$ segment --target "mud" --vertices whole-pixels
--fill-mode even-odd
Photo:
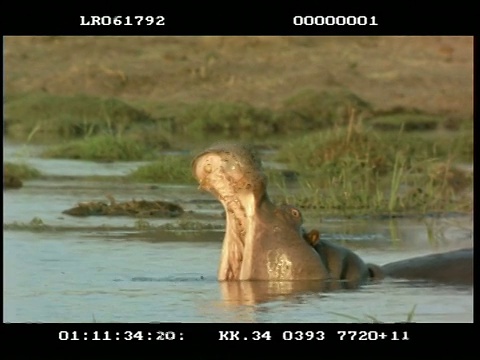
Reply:
[[[111,196],[107,196],[109,203],[101,201],[92,201],[80,202],[74,207],[66,210],[61,213],[73,216],[117,216],[148,217],[158,217],[163,218],[178,217],[184,213],[184,209],[179,205],[169,202],[164,201],[132,200],[124,202],[118,202]]]

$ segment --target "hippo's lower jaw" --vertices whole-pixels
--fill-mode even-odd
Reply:
[[[226,231],[222,249],[218,276],[218,280],[298,280],[329,279],[329,275],[317,252],[307,244],[298,228],[285,221],[283,214],[269,199],[266,190],[266,179],[261,169],[261,163],[247,148],[233,144],[222,144],[210,148],[195,157],[192,164],[193,172],[200,184],[201,188],[214,194],[226,209]]]

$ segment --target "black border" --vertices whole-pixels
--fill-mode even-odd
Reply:
[[[373,5],[368,6],[364,4],[352,6],[340,3],[311,7],[301,7],[297,5],[271,5],[256,3],[228,3],[220,5],[177,3],[151,3],[148,8],[119,8],[117,4],[103,8],[100,3],[89,7],[84,3],[56,5],[41,2],[29,3],[17,2],[3,8],[0,22],[3,35],[10,36],[32,35],[142,35],[152,36],[175,35],[369,35],[474,35],[478,27],[477,13],[472,7],[459,4],[412,5],[400,2],[385,4],[383,8]],[[341,356],[351,348],[356,351],[360,348],[395,351],[387,353],[383,352],[384,356],[407,354],[411,357],[422,356],[421,348],[429,355],[447,353],[446,349],[456,348],[456,353],[468,353],[473,346],[471,334],[475,333],[474,324],[211,324],[179,323],[137,324],[2,324],[2,343],[18,349],[18,354],[25,355],[30,352],[36,355],[56,353],[66,355],[85,353],[91,356],[102,356],[95,349],[108,348],[118,348],[119,344],[136,349],[151,347],[161,349],[171,344],[177,348],[196,351],[190,344],[202,344],[203,348],[215,351],[221,342],[231,347],[241,347],[245,344],[253,344],[268,347],[283,345],[288,346],[314,346],[320,357],[324,349],[333,348]],[[91,341],[59,341],[59,331],[98,332],[153,331],[173,331],[183,334],[184,340],[162,341],[133,340]],[[80,26],[80,15],[118,16],[161,15],[166,17],[166,26]],[[308,15],[375,16],[379,26],[294,26],[292,17]],[[408,331],[410,341],[338,341],[337,330],[353,331]],[[219,332],[228,330],[250,335],[254,331],[271,331],[272,340],[249,340],[219,341]],[[325,331],[325,341],[284,340],[281,335],[286,331]],[[303,351],[297,356],[310,356]],[[157,355],[169,356],[158,351]]]
[[[219,4],[203,3],[164,3],[152,2],[147,7],[136,3],[125,8],[117,3],[114,5],[97,2],[94,6],[81,2],[50,5],[40,2],[26,4],[19,2],[9,4],[9,8],[2,11],[1,17],[2,34],[11,36],[20,35],[199,35],[474,35],[478,25],[475,12],[472,7],[453,4],[442,4],[415,6],[403,2],[383,4],[348,4],[340,3],[302,6],[297,3],[271,5],[256,3],[225,3]],[[375,16],[378,26],[294,26],[293,16]],[[95,16],[165,16],[165,26],[108,25],[102,26],[80,26],[80,16]]]
[[[95,324],[2,324],[2,344],[14,344],[20,342],[25,344],[36,343],[42,347],[24,347],[22,353],[31,351],[38,356],[53,349],[59,352],[63,349],[74,354],[84,353],[94,355],[98,350],[114,348],[145,349],[152,348],[161,349],[170,348],[191,350],[193,344],[201,344],[202,350],[216,350],[220,346],[248,348],[252,345],[270,348],[275,347],[312,347],[322,351],[329,349],[336,349],[339,356],[349,349],[384,350],[392,351],[389,356],[402,353],[421,356],[420,349],[424,349],[426,355],[443,354],[448,349],[455,348],[457,352],[466,353],[475,346],[472,336],[474,332],[474,324],[423,324],[407,323],[385,324],[344,324],[266,323],[259,324],[253,323],[219,323],[215,324],[197,323],[106,324],[93,323]],[[383,340],[359,340],[360,332],[370,333],[372,338],[377,333],[385,332],[389,337]],[[158,331],[163,332],[174,332],[176,338],[172,340],[154,340]],[[91,340],[95,331],[102,335],[107,330],[112,340]],[[220,331],[238,334],[238,339],[220,340]],[[140,331],[144,336],[143,340],[125,340],[125,336]],[[313,331],[317,340],[297,339],[308,331]],[[271,338],[254,340],[255,332],[262,334],[268,331]],[[394,330],[401,339],[406,331],[409,340],[391,340]],[[74,338],[73,331],[80,335],[78,340],[60,340],[60,338]],[[339,331],[349,331],[341,341]],[[350,339],[352,332],[357,332],[355,339]],[[152,334],[152,339],[147,339],[148,333]],[[117,332],[119,337],[115,339]]]

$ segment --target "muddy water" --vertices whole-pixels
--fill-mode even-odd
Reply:
[[[191,322],[363,322],[367,321],[404,322],[414,308],[413,322],[473,322],[473,288],[394,280],[367,285],[355,290],[326,290],[321,285],[298,282],[262,282],[220,283],[215,280],[224,230],[159,230],[158,226],[167,223],[177,224],[185,219],[145,219],[152,226],[146,229],[136,226],[137,219],[125,217],[73,217],[60,213],[80,201],[102,200],[108,192],[120,200],[140,199],[174,201],[185,207],[187,219],[222,225],[221,208],[208,194],[200,193],[194,186],[160,185],[153,190],[148,184],[127,185],[64,179],[60,181],[27,181],[21,189],[4,191],[4,224],[27,224],[37,217],[37,226],[15,227],[7,226],[4,232],[4,322],[150,322],[154,321]],[[472,217],[454,216],[442,217],[413,217],[391,220],[321,218],[321,214],[311,211],[305,213],[307,226],[321,226],[323,238],[340,243],[353,249],[367,261],[381,264],[413,256],[474,245]],[[42,160],[45,167],[63,175],[86,174],[101,166],[103,174],[110,175],[125,172],[136,164],[99,164],[68,162],[59,163],[51,160]]]

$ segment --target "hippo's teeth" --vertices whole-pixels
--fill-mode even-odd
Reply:
[[[205,173],[209,174],[210,173],[212,172],[212,168],[211,164],[206,164],[203,169]]]
[[[207,185],[206,187],[207,179],[205,178],[201,179],[200,178],[199,185],[198,189],[208,190],[207,189]]]

